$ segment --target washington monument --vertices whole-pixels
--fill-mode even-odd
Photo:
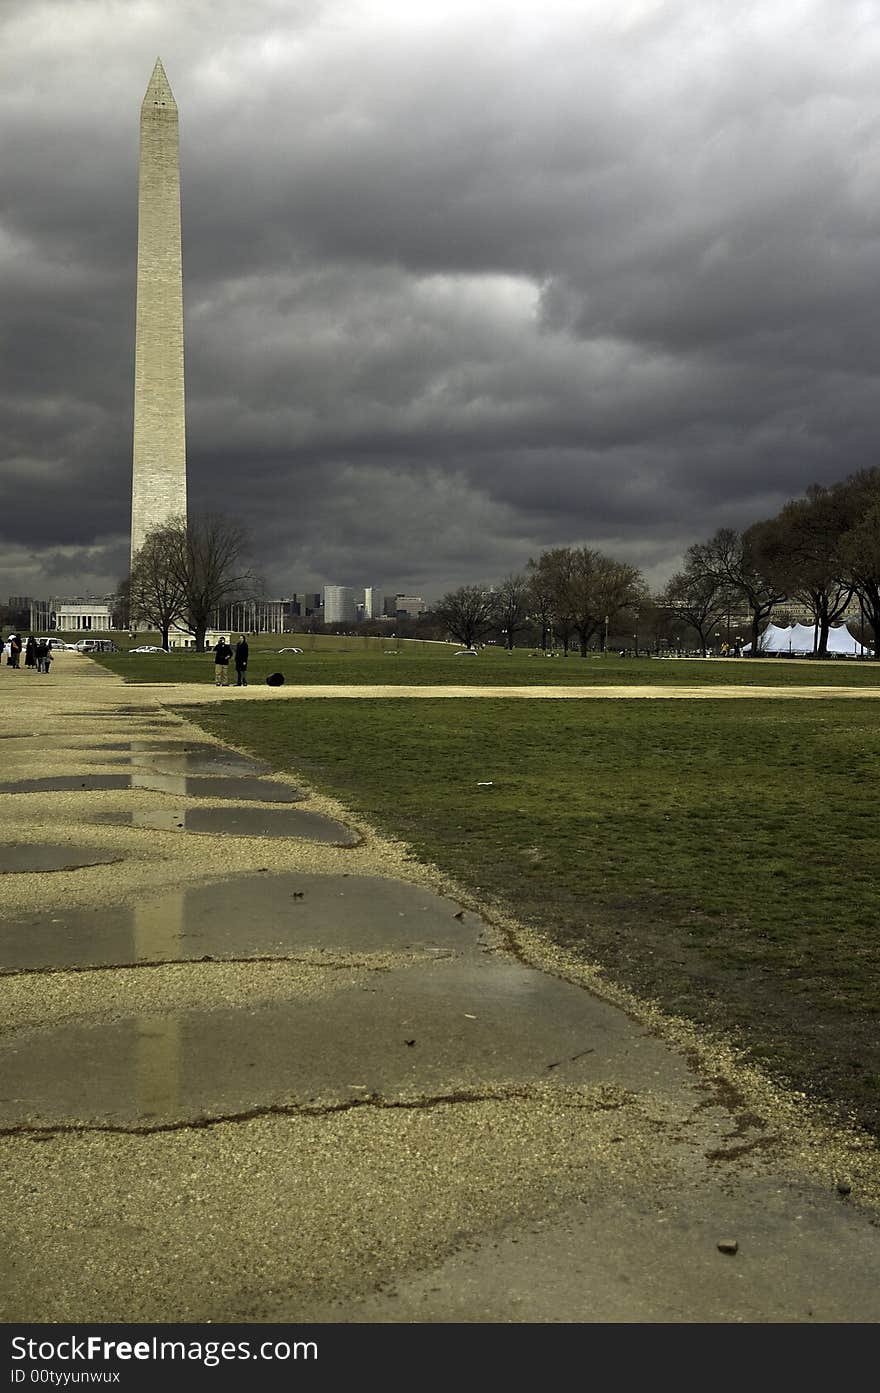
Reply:
[[[186,515],[186,459],[178,110],[161,61],[157,59],[141,108],[139,174],[137,291],[132,492],[131,555],[139,549],[147,533],[173,516]]]

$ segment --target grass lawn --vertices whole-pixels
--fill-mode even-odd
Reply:
[[[730,1031],[770,1070],[858,1115],[863,1124],[880,1133],[880,844],[876,803],[880,776],[880,714],[873,702],[770,702],[757,697],[745,703],[422,701],[265,703],[185,711],[214,734],[310,778],[473,888],[604,967],[608,976],[696,1021]],[[747,663],[698,664],[700,672],[740,673]],[[678,663],[644,663],[667,679]],[[575,671],[594,672],[600,663],[568,660]]]
[[[249,682],[261,683],[271,671],[281,671],[288,683],[318,684],[471,685],[601,685],[636,684],[787,686],[809,685],[880,686],[880,664],[872,661],[750,660],[623,659],[614,654],[549,659],[528,650],[483,649],[477,658],[454,658],[454,648],[441,645],[382,650],[342,651],[321,647],[298,654],[279,654],[277,650],[295,636],[283,635],[270,647],[262,647],[265,636],[250,645]],[[177,652],[166,655],[96,655],[96,660],[132,682],[213,682],[212,655]]]

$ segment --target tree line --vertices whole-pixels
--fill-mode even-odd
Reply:
[[[639,568],[591,548],[554,547],[529,560],[524,572],[509,574],[496,585],[469,584],[446,593],[432,611],[409,624],[414,637],[453,637],[468,649],[492,637],[512,650],[522,639],[586,656],[591,647],[603,648],[623,631],[639,645],[639,628],[658,637],[683,624],[693,631],[705,656],[720,624],[734,612],[747,614],[753,655],[757,656],[760,631],[780,604],[796,604],[811,614],[817,634],[816,654],[826,655],[829,631],[857,601],[873,634],[874,656],[880,658],[880,468],[873,468],[829,486],[811,485],[804,497],[788,501],[778,514],[740,531],[722,527],[711,538],[688,547],[682,568],[659,593],[652,594]],[[129,581],[120,588],[121,608],[127,607],[131,620],[159,630],[166,648],[171,627],[180,626],[193,634],[200,651],[217,608],[233,600],[258,596],[265,589],[244,560],[249,542],[244,528],[218,515],[172,519],[150,532],[134,559]]]
[[[591,645],[606,646],[610,627],[625,624],[638,649],[638,620],[658,633],[662,618],[683,621],[696,633],[704,656],[719,625],[734,612],[748,613],[752,656],[759,656],[759,634],[778,605],[792,602],[811,614],[816,632],[816,654],[826,656],[830,627],[840,621],[855,599],[873,633],[874,657],[880,657],[880,468],[858,472],[831,486],[811,485],[804,497],[787,502],[778,514],[741,531],[722,527],[709,540],[688,547],[683,567],[659,593],[651,594],[639,569],[589,548],[555,547],[530,560],[525,573],[508,575],[497,587],[470,585],[445,593],[433,614],[461,644],[471,647],[494,633],[511,649],[519,633],[539,630],[542,648],[558,644],[566,654],[574,644],[584,657]]]
[[[722,527],[709,541],[692,545],[686,553],[684,568],[668,584],[664,599],[680,608],[699,635],[705,652],[707,635],[733,603],[746,607],[750,617],[752,654],[757,656],[759,631],[779,604],[795,602],[811,615],[817,634],[816,654],[826,656],[829,628],[841,620],[855,599],[873,632],[875,657],[880,656],[880,468],[857,472],[830,486],[811,485],[804,497],[787,502],[776,516],[756,523],[741,533]]]

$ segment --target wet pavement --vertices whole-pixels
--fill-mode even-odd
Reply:
[[[87,866],[111,864],[124,858],[120,855],[93,847],[28,844],[8,844],[0,846],[0,874],[40,874],[79,869]]]
[[[215,775],[243,777],[249,775],[257,778],[271,772],[270,766],[262,762],[208,745],[190,747],[183,752],[165,751],[159,748],[159,742],[153,742],[153,749],[146,748],[150,742],[130,742],[130,758],[135,765],[148,767],[158,772],[188,776]]]
[[[171,794],[178,797],[230,799],[263,802],[286,803],[300,801],[304,795],[289,786],[240,775],[210,777],[158,772],[139,772],[127,774],[83,774],[33,778],[0,782],[0,794],[17,794],[82,790],[91,792],[124,789],[140,789]]]
[[[608,1085],[626,1089],[650,1086],[667,1061],[665,1048],[645,1033],[636,1036],[619,1011],[585,995],[581,989],[515,963],[442,959],[374,973],[369,981],[339,985],[330,999],[254,1007],[166,1012],[158,1020],[153,1010],[100,1025],[66,1025],[10,1036],[0,1053],[4,1097],[0,1099],[0,1128],[42,1128],[54,1126],[136,1126],[148,1120],[160,1126],[314,1104],[332,1106],[363,1097],[463,1093],[529,1083]],[[144,1078],[149,1080],[150,1109],[143,1112]]]
[[[0,971],[48,970],[200,960],[204,958],[285,957],[310,951],[377,952],[478,952],[486,946],[486,935],[480,918],[424,887],[370,876],[298,874],[270,875],[258,873],[223,882],[219,893],[215,881],[148,893],[133,904],[117,903],[86,910],[65,909],[49,915],[39,910],[5,920],[0,938]]]
[[[827,1124],[805,1104],[738,1066],[734,1055],[622,997],[593,972],[517,924],[493,923],[478,904],[335,805],[237,752],[224,750],[157,702],[169,694],[131,688],[74,654],[37,685],[1,672],[0,736],[8,736],[0,827],[6,895],[0,898],[0,1110],[5,1263],[0,1276],[0,1317],[6,1320],[652,1321],[875,1320],[880,1313],[880,1168],[872,1141]],[[731,1235],[740,1245],[734,1258],[717,1247]]]

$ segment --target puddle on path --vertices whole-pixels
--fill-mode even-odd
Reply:
[[[82,761],[83,765],[99,762],[117,765],[131,765],[131,756],[115,749],[109,745],[100,745],[92,741],[85,747],[76,747],[67,742],[59,743],[56,738],[20,737],[16,746],[3,746],[4,770],[6,774],[33,772],[44,766],[47,755],[72,761]]]
[[[169,750],[153,752],[136,750],[132,741],[131,759],[138,766],[148,767],[161,773],[173,773],[190,776],[199,775],[222,775],[238,777],[249,775],[257,777],[271,772],[271,765],[217,746],[179,747],[179,753],[173,753]]]
[[[0,971],[100,966],[222,958],[289,956],[312,950],[376,952],[430,949],[468,950],[480,943],[481,919],[422,887],[376,877],[299,874],[259,874],[171,889],[133,904],[86,910],[55,908],[50,912],[32,912],[0,923]]]
[[[361,838],[345,825],[319,814],[291,808],[262,809],[216,808],[163,809],[140,812],[111,812],[93,816],[90,820],[97,824],[119,825],[173,832],[181,831],[204,834],[261,837],[288,837],[345,846],[357,845]]]
[[[99,791],[126,789],[131,788],[131,776],[127,774],[77,774],[71,775],[36,778],[0,783],[0,792],[11,793],[62,792],[74,790]]]
[[[0,793],[64,792],[73,790],[89,792],[126,789],[165,793],[179,797],[215,798],[257,802],[288,803],[301,801],[304,795],[290,786],[237,774],[213,777],[167,774],[146,771],[133,774],[79,774],[27,779],[0,783]]]
[[[366,983],[342,988],[334,972],[334,991],[328,997],[261,1006],[249,997],[247,1007],[144,1013],[104,1025],[49,1028],[10,1038],[0,1049],[0,1071],[4,1079],[0,1118],[3,1125],[85,1123],[109,1125],[155,1125],[237,1113],[262,1107],[325,1104],[377,1095],[415,1097],[535,1081],[564,1084],[613,1082],[623,1088],[656,1085],[659,1070],[687,1073],[683,1061],[672,1066],[669,1052],[620,1013],[581,989],[528,968],[480,955],[371,974]]]
[[[112,864],[124,859],[122,855],[109,850],[76,846],[68,846],[7,844],[0,846],[0,874],[13,873],[38,873],[70,870],[93,865]]]
[[[151,706],[146,704],[142,706],[116,707],[106,711],[106,717],[121,719],[144,718],[148,719],[153,726],[171,726],[180,724],[176,718],[157,714],[151,714]]]
[[[122,729],[140,737],[154,729],[180,728],[181,722],[172,718],[152,715],[148,707],[130,713],[121,713],[117,710],[66,710],[61,714],[65,717],[87,720],[94,722],[99,721],[103,724],[109,722],[124,723]]]
[[[147,741],[143,740],[113,740],[104,742],[99,746],[95,746],[93,738],[84,737],[70,737],[65,741],[65,745],[75,749],[84,746],[88,748],[99,748],[103,750],[132,752],[137,749],[146,751],[168,749],[183,749],[187,747],[181,742],[166,740]]]
[[[301,801],[305,795],[289,785],[259,779],[243,774],[228,774],[224,776],[190,776],[167,773],[144,772],[131,775],[131,788],[166,793],[179,797],[217,798],[256,802],[289,803]]]
[[[69,736],[59,743],[56,731],[46,737],[53,741],[52,749],[67,750],[72,753],[102,751],[127,753],[135,763],[148,762],[151,767],[164,768],[164,759],[193,761],[185,768],[174,765],[174,771],[186,773],[230,772],[237,769],[254,774],[268,771],[269,766],[260,764],[255,759],[219,745],[182,739],[149,738],[111,739],[97,744],[92,736]],[[15,738],[38,738],[39,732],[32,736]],[[206,767],[200,767],[203,760]]]

